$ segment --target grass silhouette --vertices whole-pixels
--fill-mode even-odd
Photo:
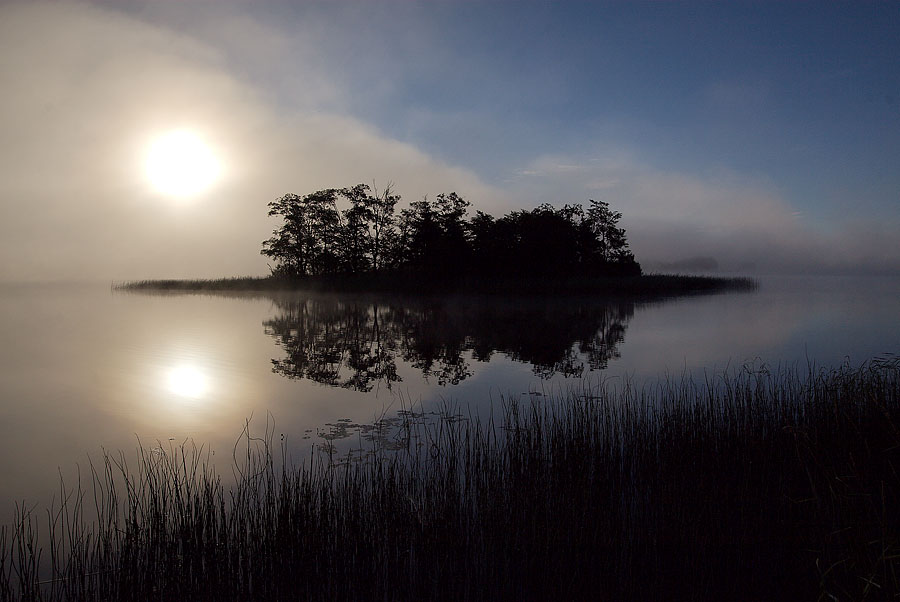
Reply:
[[[331,463],[320,454],[295,464],[273,440],[272,431],[256,439],[246,427],[234,451],[235,484],[226,486],[209,465],[204,450],[188,445],[140,450],[135,463],[109,453],[46,517],[21,507],[17,521],[0,532],[0,597],[13,600],[582,599],[636,600],[887,599],[900,592],[900,358],[888,357],[833,370],[742,369],[695,379],[665,380],[646,388],[590,386],[553,398],[503,402],[502,418],[483,422],[446,407],[443,419],[430,423],[406,421],[402,450],[375,454],[361,461]],[[86,519],[86,504],[97,519]]]

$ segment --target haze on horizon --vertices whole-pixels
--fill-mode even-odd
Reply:
[[[266,203],[282,195],[361,183],[393,184],[406,202],[452,190],[494,216],[546,202],[557,204],[603,199],[621,212],[635,256],[646,267],[716,263],[723,270],[766,272],[839,272],[900,274],[900,26],[900,4],[893,2],[825,4],[771,3],[265,2],[145,2],[109,3],[0,3],[0,281],[91,280],[259,275],[269,272],[259,246],[276,225],[266,214]],[[156,141],[174,132],[196,141],[204,163],[192,164],[169,147],[153,156]],[[173,157],[164,170],[187,166],[178,176],[148,176],[148,156]]]

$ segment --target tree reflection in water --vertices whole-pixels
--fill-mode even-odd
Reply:
[[[324,296],[275,299],[278,315],[264,322],[265,332],[275,338],[286,354],[282,359],[272,359],[274,372],[295,379],[308,379],[321,384],[369,392],[376,384],[388,387],[401,380],[397,367],[401,361],[421,371],[425,379],[442,385],[457,384],[472,374],[469,359],[488,362],[496,352],[516,361],[529,363],[537,377],[548,378],[555,375],[580,376],[587,370],[605,369],[610,359],[619,357],[618,346],[623,340],[627,323],[634,314],[635,302],[626,299],[602,300],[581,298],[549,299],[514,299],[503,297],[462,297],[414,299]]]

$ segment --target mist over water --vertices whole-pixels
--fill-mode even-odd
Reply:
[[[424,410],[449,401],[465,411],[486,412],[504,398],[565,390],[588,381],[651,383],[660,376],[690,374],[698,378],[728,368],[814,363],[821,366],[856,364],[881,354],[900,353],[900,313],[896,312],[900,282],[894,278],[764,278],[760,290],[650,301],[589,298],[474,297],[470,296],[407,298],[384,296],[312,294],[240,295],[117,293],[102,285],[0,285],[0,421],[0,511],[4,520],[11,515],[14,500],[45,504],[59,488],[59,474],[71,482],[102,449],[129,454],[140,444],[149,447],[192,440],[210,450],[211,460],[227,472],[235,440],[248,417],[260,432],[268,419],[298,457],[331,439],[346,448],[369,445],[358,428],[413,406]]]

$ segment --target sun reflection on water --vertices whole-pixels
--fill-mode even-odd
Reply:
[[[181,365],[174,368],[169,371],[167,384],[169,391],[177,395],[194,399],[202,397],[206,394],[209,388],[209,382],[205,373],[194,365]]]

